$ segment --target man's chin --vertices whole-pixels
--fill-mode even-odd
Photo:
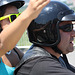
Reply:
[[[72,48],[68,50],[68,54],[69,53],[74,51],[74,48]]]

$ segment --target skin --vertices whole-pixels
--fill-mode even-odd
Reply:
[[[17,54],[14,50],[11,50],[11,54],[10,55],[6,54],[5,54],[0,58],[2,58],[2,62],[7,65],[11,67],[16,67],[16,66],[20,61],[20,60]],[[22,58],[23,54],[19,49],[18,51],[17,51],[20,57]],[[14,59],[14,57],[15,57],[15,58]]]
[[[65,32],[61,30],[60,31],[61,40],[60,43],[56,46],[64,53],[62,54],[67,54],[67,53],[75,51],[74,50],[73,43],[75,35],[75,31],[73,30],[70,32]],[[62,55],[58,53],[53,50],[52,48],[48,47],[42,47],[44,48],[50,53],[58,58]],[[60,26],[68,24],[72,24],[72,22],[70,21],[66,21],[68,22],[62,22],[58,25]]]
[[[15,67],[19,62],[20,60],[18,56],[14,50],[11,50],[11,54],[9,55],[6,54],[2,56],[2,59],[3,63],[11,67]],[[9,14],[18,14],[18,9],[14,6],[8,5],[4,14],[4,16],[5,16]],[[3,30],[9,26],[10,24],[9,18],[7,18],[5,19],[0,22],[1,24],[1,26]],[[16,52],[20,53],[19,56],[23,56],[23,53],[17,49],[18,51]],[[15,56],[15,60],[14,58]],[[10,43],[11,45],[11,42]],[[14,57],[13,58],[13,56],[14,56]]]
[[[74,37],[75,33],[73,29],[71,32],[65,32],[61,30],[60,29],[61,40],[59,44],[58,43],[58,48],[64,53],[62,54],[66,54],[70,52],[73,52],[74,48],[73,45]],[[70,21],[65,22],[60,23],[60,25],[59,26],[68,24],[72,24],[72,22]]]
[[[41,11],[50,1],[51,0],[30,0],[29,4],[26,10],[24,10],[20,16],[16,19],[7,27],[1,32],[0,37],[0,57],[5,54],[5,53],[13,48],[17,43],[20,39],[23,34],[33,19],[34,19],[38,16]],[[11,45],[10,43],[11,41]]]

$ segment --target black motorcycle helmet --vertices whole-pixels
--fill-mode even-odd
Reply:
[[[0,0],[0,8],[6,5],[10,4],[16,6],[18,9],[24,5],[25,1],[23,0]]]
[[[57,46],[61,39],[59,31],[59,23],[62,21],[75,21],[75,16],[74,11],[69,8],[68,6],[63,3],[56,1],[50,1],[50,3],[46,6],[44,7],[40,14],[37,18],[33,20],[28,28],[28,34],[30,42],[34,43],[35,44],[44,46],[48,46],[52,47]]]

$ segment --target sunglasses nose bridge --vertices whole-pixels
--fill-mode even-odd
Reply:
[[[15,15],[17,18],[20,14],[21,13]]]
[[[20,15],[18,14],[15,16],[18,17]]]

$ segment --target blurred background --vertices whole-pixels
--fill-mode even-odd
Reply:
[[[26,52],[31,45],[31,44],[28,39],[27,35],[27,31],[25,31],[25,32],[20,40],[17,44],[17,47],[25,52]],[[72,9],[75,11],[75,0],[54,0],[56,1],[60,1],[66,4]],[[68,59],[71,64],[75,66],[75,50],[74,52],[67,54]],[[20,10],[19,8],[19,12],[20,12],[24,11],[27,7],[29,3],[29,0],[25,0],[25,4]],[[75,48],[75,45],[74,46]]]

